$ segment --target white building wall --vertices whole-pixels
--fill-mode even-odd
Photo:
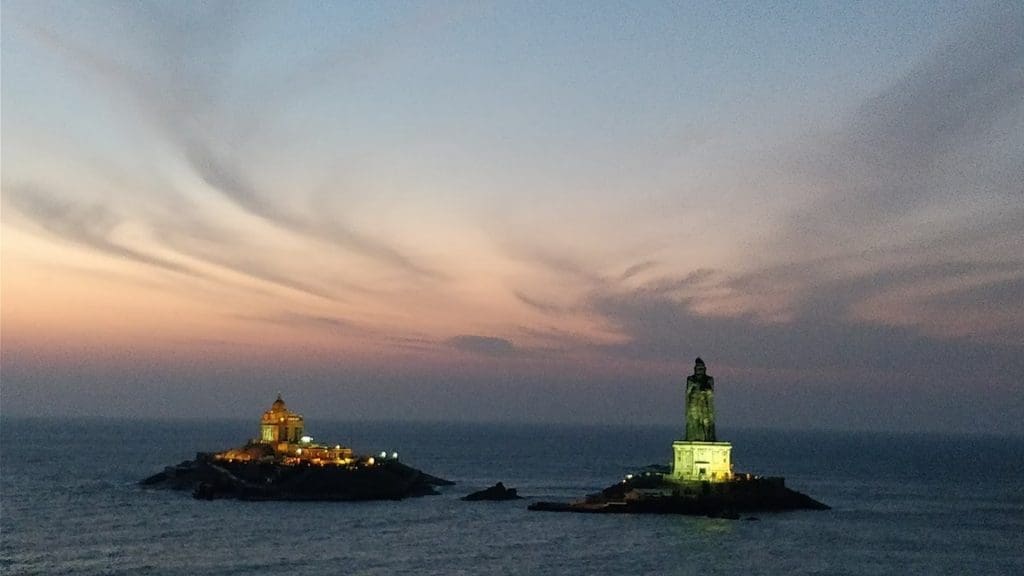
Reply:
[[[731,443],[725,442],[692,442],[678,441],[673,443],[674,456],[672,478],[678,480],[699,481],[726,481],[732,478]]]

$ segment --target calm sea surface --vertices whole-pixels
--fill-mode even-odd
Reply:
[[[1024,574],[1024,438],[1010,438],[722,430],[732,443],[736,470],[786,476],[788,485],[833,506],[833,511],[759,514],[760,522],[665,516],[589,515],[528,512],[525,505],[534,500],[569,500],[608,486],[639,466],[668,462],[676,430],[656,427],[619,428],[558,426],[310,422],[319,441],[347,443],[360,452],[398,451],[405,463],[458,482],[438,496],[394,502],[322,503],[199,501],[182,492],[143,490],[136,481],[202,451],[236,446],[255,433],[253,422],[148,422],[24,420],[0,419],[0,571],[4,574],[398,574],[869,574]],[[458,497],[501,480],[528,498],[518,502],[461,502]]]

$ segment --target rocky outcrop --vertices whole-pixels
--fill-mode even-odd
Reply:
[[[523,499],[518,494],[516,488],[506,488],[501,481],[486,489],[475,492],[461,498],[463,501],[502,501]]]
[[[214,458],[212,454],[199,453],[195,460],[181,462],[139,482],[143,487],[191,490],[194,496],[201,499],[232,498],[247,500],[359,500],[392,499],[438,494],[434,487],[454,484],[449,481],[428,474],[391,459],[369,464],[364,462],[347,466],[324,466],[308,463],[288,464],[272,461],[231,462]]]
[[[538,502],[530,505],[528,509],[539,511],[561,511],[587,513],[633,513],[694,515],[733,519],[738,519],[741,513],[779,511],[805,509],[816,510],[828,510],[828,506],[806,495],[786,488],[781,478],[763,478],[739,479],[722,483],[669,481],[659,474],[646,474],[620,482],[582,500],[570,503],[552,502]]]

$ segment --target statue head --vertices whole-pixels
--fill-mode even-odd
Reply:
[[[705,364],[699,356],[695,361],[694,374],[699,375],[706,375],[706,368]]]

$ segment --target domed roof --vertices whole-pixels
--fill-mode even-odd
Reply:
[[[286,411],[287,409],[285,404],[282,398],[280,393],[278,393],[277,397],[273,404],[272,403],[271,411],[275,412]]]

